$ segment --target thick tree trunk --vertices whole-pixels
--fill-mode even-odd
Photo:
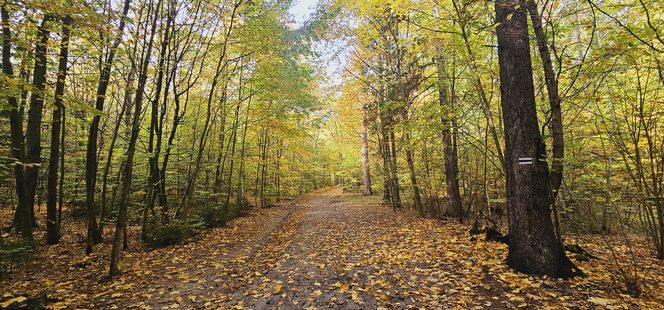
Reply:
[[[383,180],[383,195],[382,200],[384,204],[391,204],[391,198],[390,191],[391,193],[390,171],[389,169],[388,146],[386,143],[386,137],[381,133],[378,138],[379,140],[379,149],[382,160]],[[382,127],[380,128],[383,133],[382,124],[378,126]]]
[[[24,225],[24,219],[29,217],[29,210],[25,202],[25,187],[24,168],[23,164],[25,153],[23,130],[23,109],[19,107],[18,98],[9,93],[7,98],[10,108],[9,112],[11,147],[11,154],[15,162],[14,167],[14,174],[16,186],[17,204],[13,222],[16,230],[21,232],[25,239],[32,239],[32,232],[31,225]],[[2,33],[3,37],[2,46],[2,70],[6,78],[14,78],[13,67],[11,61],[11,31],[9,25],[9,13],[3,4],[0,8],[2,22]]]
[[[551,200],[546,159],[546,150],[538,129],[529,45],[525,6],[521,0],[501,0],[495,3],[497,22],[498,52],[500,68],[500,88],[505,130],[506,151],[507,199],[510,227],[508,265],[520,272],[561,277],[570,277],[575,275],[575,267],[565,255],[562,245],[556,238],[551,217]]]
[[[28,209],[29,215],[23,219],[23,225],[28,224],[35,227],[34,214],[35,197],[39,172],[39,168],[41,164],[41,126],[43,113],[44,95],[46,85],[47,63],[47,47],[50,34],[48,22],[53,18],[49,15],[46,15],[37,30],[37,40],[35,50],[35,61],[30,101],[30,108],[28,115],[25,142],[26,153],[25,156],[25,176],[26,191],[25,202]]]
[[[52,113],[51,137],[49,162],[47,184],[47,201],[46,205],[47,211],[47,244],[55,244],[59,242],[60,237],[59,232],[57,210],[57,189],[58,171],[61,132],[62,124],[62,115],[64,108],[63,99],[65,83],[67,73],[68,51],[71,17],[65,16],[63,21],[57,78],[55,93],[55,108]]]
[[[440,47],[437,47],[437,67],[439,95],[439,103],[441,107],[441,112],[442,132],[444,148],[445,178],[447,193],[448,211],[449,215],[456,217],[463,222],[464,215],[459,187],[458,174],[458,163],[455,130],[455,115],[453,98],[448,97],[448,92],[449,88],[445,71],[445,65],[444,56]]]

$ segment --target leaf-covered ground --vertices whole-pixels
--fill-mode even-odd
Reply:
[[[615,280],[618,270],[614,257],[624,264],[630,259],[629,248],[616,246],[611,254],[600,240],[587,237],[577,241],[601,259],[576,263],[589,275],[584,278],[561,280],[513,273],[503,264],[508,250],[504,244],[486,242],[468,235],[469,227],[452,222],[419,218],[408,212],[397,212],[379,205],[378,197],[366,198],[353,194],[343,194],[338,187],[305,195],[292,203],[279,207],[254,210],[224,227],[206,231],[200,239],[186,244],[155,250],[144,249],[137,240],[132,240],[129,251],[123,253],[121,266],[122,274],[110,282],[103,279],[108,264],[109,244],[101,244],[90,257],[85,257],[73,231],[61,246],[41,246],[34,259],[0,281],[0,301],[18,300],[44,293],[53,299],[49,306],[55,308],[94,308],[114,306],[121,308],[231,308],[271,309],[338,308],[350,309],[397,308],[605,308],[664,308],[664,294],[661,284],[664,280],[664,264],[651,259],[644,249],[637,251],[639,271],[646,276],[644,293],[636,299],[622,293],[620,283]]]

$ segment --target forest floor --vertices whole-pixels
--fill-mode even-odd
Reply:
[[[628,248],[614,246],[612,254],[596,240],[579,238],[575,240],[601,259],[577,263],[589,276],[582,278],[564,280],[530,276],[512,272],[504,263],[508,247],[499,243],[487,242],[468,234],[469,227],[452,221],[421,219],[407,211],[395,211],[380,204],[379,198],[342,193],[340,187],[312,192],[279,207],[251,210],[247,215],[231,221],[224,227],[208,230],[198,239],[182,245],[150,250],[140,246],[138,240],[131,240],[129,251],[123,252],[120,275],[110,281],[103,277],[107,271],[110,243],[99,244],[92,256],[82,255],[83,245],[72,237],[55,246],[41,245],[34,259],[16,269],[8,278],[0,279],[0,303],[46,293],[52,308],[208,308],[295,309],[315,308],[330,309],[419,308],[600,308],[635,308],[664,309],[664,295],[660,286],[664,281],[664,265],[637,251],[639,262],[636,266],[644,292],[638,299],[622,293],[617,276],[629,263]]]

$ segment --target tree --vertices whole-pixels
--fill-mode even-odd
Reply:
[[[149,61],[153,47],[159,13],[162,4],[162,0],[158,0],[156,6],[152,1],[149,3],[151,15],[149,13],[147,19],[151,24],[147,45],[143,50],[139,68],[138,84],[135,95],[131,127],[129,134],[129,140],[127,148],[125,165],[122,172],[122,179],[119,205],[112,247],[109,271],[110,276],[116,275],[119,271],[118,265],[121,247],[123,238],[122,233],[126,228],[127,214],[127,206],[131,189],[133,166],[133,162],[136,150],[136,145],[138,138],[141,118],[142,106],[147,79]]]
[[[373,194],[371,186],[370,161],[369,163],[369,151],[367,131],[367,121],[366,112],[363,112],[362,126],[361,131],[361,148],[362,164],[363,186],[363,196],[372,196]]]
[[[443,53],[442,47],[437,47],[436,51],[437,53],[436,65],[437,65],[439,101],[441,109],[441,114],[442,132],[444,148],[445,178],[447,193],[448,211],[452,216],[456,217],[463,222],[464,214],[459,187],[458,167],[457,146],[457,140],[455,124],[455,115],[453,97],[448,96],[449,88],[447,82],[447,75],[445,72],[445,59]]]
[[[65,107],[63,101],[68,65],[68,58],[70,34],[70,29],[72,21],[71,16],[64,16],[62,23],[62,38],[61,38],[57,77],[55,93],[55,108],[52,113],[51,137],[49,163],[48,167],[47,202],[46,209],[47,207],[47,244],[55,244],[59,242],[60,237],[57,206],[57,192],[58,166],[60,158],[60,142],[62,127],[63,114]]]
[[[500,71],[500,84],[506,148],[506,159],[505,163],[507,180],[506,191],[509,214],[509,244],[508,265],[520,272],[547,275],[559,277],[572,277],[580,272],[566,256],[561,244],[556,237],[551,217],[552,198],[550,194],[548,167],[546,163],[546,148],[539,133],[535,103],[534,88],[527,23],[524,2],[516,0],[502,0],[495,3],[496,20],[499,24],[496,30]]]
[[[95,106],[96,112],[90,124],[86,149],[86,163],[85,167],[86,177],[86,210],[87,222],[86,255],[92,252],[94,243],[101,241],[102,236],[98,228],[96,218],[97,214],[96,207],[94,200],[96,185],[98,163],[97,162],[97,142],[100,120],[106,98],[106,93],[109,85],[112,67],[118,47],[122,41],[122,37],[124,30],[131,0],[125,0],[123,3],[122,14],[120,18],[119,30],[117,36],[115,36],[102,65],[95,98]]]
[[[32,78],[32,84],[30,102],[30,109],[28,113],[27,125],[25,135],[25,187],[26,191],[24,200],[25,204],[23,212],[23,216],[19,223],[30,228],[35,225],[34,207],[36,191],[39,174],[39,168],[41,164],[41,126],[46,85],[47,67],[47,53],[50,30],[48,23],[53,19],[52,15],[46,14],[38,28],[34,54],[35,62]],[[32,240],[32,232],[25,237]]]
[[[25,149],[23,129],[23,109],[19,107],[18,89],[8,89],[7,98],[9,105],[9,113],[11,137],[11,154],[14,160],[14,172],[17,201],[17,205],[14,218],[14,228],[22,234],[28,240],[32,240],[32,227],[24,221],[30,217],[29,208],[26,203],[26,189],[24,169]],[[2,29],[3,38],[2,47],[2,69],[6,79],[16,81],[14,76],[13,67],[11,60],[12,34],[9,23],[10,15],[6,5],[1,5]]]

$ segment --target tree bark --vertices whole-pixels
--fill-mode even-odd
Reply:
[[[47,219],[46,223],[47,229],[47,244],[55,244],[59,242],[60,237],[58,224],[57,199],[57,189],[60,142],[62,126],[62,114],[64,110],[63,97],[67,72],[68,52],[71,18],[66,15],[63,20],[58,69],[55,93],[55,108],[52,113],[52,117],[50,150],[47,185],[47,201],[46,205],[47,211]]]
[[[442,134],[443,138],[444,150],[445,178],[447,194],[448,210],[449,215],[456,217],[461,223],[464,219],[464,215],[459,187],[458,174],[458,162],[455,132],[455,120],[454,101],[448,95],[449,88],[445,71],[445,65],[444,56],[440,47],[437,47],[437,69],[438,77],[439,101],[441,109]]]
[[[10,107],[9,113],[11,145],[11,154],[14,160],[14,174],[16,186],[17,204],[13,220],[14,228],[22,234],[24,238],[32,240],[32,232],[31,225],[24,225],[24,219],[29,217],[29,210],[25,202],[25,189],[24,166],[25,149],[23,131],[23,110],[19,105],[18,98],[9,90],[6,97]],[[14,78],[13,67],[11,60],[11,46],[12,44],[11,31],[9,24],[9,13],[5,5],[1,5],[0,10],[2,21],[2,33],[3,37],[2,46],[2,69],[6,79]]]
[[[97,150],[98,146],[97,143],[100,119],[106,97],[106,93],[110,80],[112,66],[117,49],[121,41],[131,0],[124,0],[122,15],[120,16],[119,33],[114,39],[114,43],[110,48],[108,56],[102,66],[100,77],[97,88],[95,106],[96,112],[89,127],[88,139],[86,147],[86,163],[85,167],[86,183],[86,189],[87,233],[85,254],[89,254],[92,252],[94,243],[101,241],[102,237],[97,225],[96,214],[97,213],[94,198],[97,174]]]
[[[160,98],[164,81],[165,71],[165,64],[167,56],[167,52],[170,42],[170,35],[172,16],[168,10],[165,27],[160,49],[157,79],[156,82],[155,97],[151,102],[150,127],[148,143],[149,167],[146,195],[146,204],[144,207],[144,215],[141,228],[141,236],[144,240],[147,238],[148,220],[147,211],[153,209],[155,200],[157,196],[164,197],[160,193],[161,188],[159,185],[160,176],[159,163],[159,159],[161,148],[161,130],[159,108]],[[163,95],[166,99],[167,94]]]
[[[101,203],[100,214],[99,233],[103,235],[104,224],[104,220],[108,213],[106,200],[108,181],[108,176],[109,176],[116,144],[119,133],[119,129],[126,111],[131,108],[131,98],[132,94],[131,89],[133,85],[135,72],[135,66],[131,64],[128,80],[125,89],[122,105],[117,117],[116,123],[114,127],[110,143],[102,176]]]
[[[404,138],[406,145],[406,158],[409,170],[409,174],[412,188],[413,192],[414,206],[420,217],[425,217],[424,210],[421,200],[421,196],[416,176],[414,164],[413,151],[411,139],[410,134],[407,128],[404,134]]]
[[[118,273],[118,261],[123,239],[125,240],[124,248],[126,248],[126,236],[123,238],[123,232],[126,228],[127,207],[131,190],[133,163],[140,127],[142,104],[144,97],[144,93],[147,81],[147,76],[150,56],[152,51],[158,15],[155,11],[152,21],[151,29],[147,49],[143,55],[138,79],[138,83],[135,96],[130,136],[127,149],[127,157],[123,168],[122,179],[118,212],[115,229],[109,271],[109,275],[112,276]],[[156,3],[157,12],[161,5],[161,0]]]
[[[34,213],[35,196],[39,174],[39,168],[41,164],[41,128],[43,112],[44,96],[46,84],[47,64],[47,47],[50,34],[48,23],[52,20],[52,16],[46,15],[37,30],[37,40],[35,48],[35,62],[33,74],[33,78],[27,124],[25,140],[25,146],[26,150],[25,159],[26,164],[25,171],[26,196],[25,201],[29,213],[23,220],[23,224],[31,227],[35,226]]]
[[[238,206],[246,204],[245,193],[245,187],[244,183],[245,179],[245,148],[249,117],[250,113],[251,103],[253,96],[253,85],[250,85],[249,95],[243,127],[242,140],[240,154],[239,180],[238,186],[237,201]]]
[[[573,277],[578,271],[565,254],[562,245],[556,237],[551,217],[551,200],[548,177],[548,168],[545,155],[546,150],[538,129],[526,15],[524,2],[517,0],[499,0],[495,5],[497,24],[498,52],[500,68],[500,84],[507,158],[506,163],[507,184],[506,189],[510,228],[509,241],[508,265],[518,271],[531,274],[541,274],[558,277]]]
[[[363,196],[372,196],[373,194],[371,186],[370,161],[369,163],[369,152],[367,132],[367,125],[366,112],[363,111],[363,116],[361,132],[362,163],[363,181]]]
[[[388,156],[390,157],[391,183],[391,189],[392,187],[391,195],[393,208],[397,209],[402,207],[401,203],[399,183],[398,177],[397,164],[397,159],[395,137],[395,131],[394,126],[393,117],[390,116],[389,140],[390,152]]]
[[[558,210],[556,206],[556,199],[562,183],[564,163],[564,141],[563,124],[561,106],[561,101],[557,76],[554,72],[550,52],[547,43],[546,35],[542,24],[542,20],[537,8],[537,3],[533,0],[527,0],[528,10],[529,10],[532,24],[534,30],[539,53],[542,62],[550,107],[550,129],[552,137],[552,161],[550,174],[549,178],[550,182],[550,188],[554,213],[556,221],[555,226],[558,239],[562,241],[558,220]]]
[[[378,94],[378,100],[379,134],[378,132],[379,140],[379,148],[381,156],[383,160],[383,166],[382,164],[383,172],[383,203],[388,204],[392,204],[392,189],[390,165],[389,154],[389,148],[386,119],[383,104],[384,106],[384,101],[382,94]]]

